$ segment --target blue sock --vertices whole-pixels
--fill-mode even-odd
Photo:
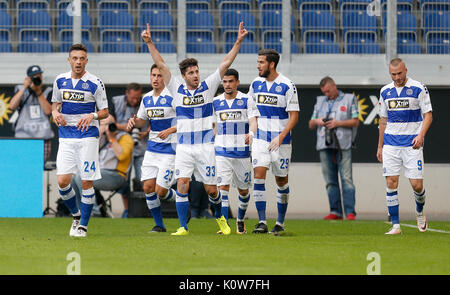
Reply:
[[[239,196],[238,215],[237,220],[242,221],[244,220],[247,208],[248,208],[249,196],[249,194],[245,195],[246,196],[239,195]]]
[[[278,214],[277,223],[281,225],[285,224],[284,223],[285,217],[287,211],[289,196],[289,186],[287,183],[286,185],[282,187],[278,187],[277,198],[277,204]]]
[[[167,193],[162,199],[166,201],[173,201],[175,199],[176,191],[175,193],[174,189],[170,188]]]
[[[266,198],[265,183],[265,179],[259,179],[255,178],[254,181],[254,188],[253,192],[255,201],[255,205],[258,213],[259,221],[262,222],[266,222]]]
[[[418,193],[414,191],[415,200],[416,204],[416,211],[419,213],[421,213],[425,204],[425,200],[426,196],[425,193],[425,189],[423,189],[421,193]]]
[[[82,195],[80,207],[81,207],[81,214],[80,225],[84,227],[87,227],[95,200],[95,192],[93,187],[90,188],[86,190],[82,190]]]
[[[72,214],[72,215],[76,215],[79,214],[79,211],[76,200],[76,195],[71,185],[69,183],[69,186],[65,188],[61,188],[58,186],[59,193],[66,206]]]
[[[189,208],[189,203],[188,194],[182,194],[177,191],[176,194],[176,207],[179,220],[180,224],[180,226],[186,228],[184,229],[188,230],[187,224],[187,220]]]
[[[391,216],[392,224],[399,224],[399,203],[397,189],[391,189],[387,188],[386,198],[389,215]]]
[[[221,195],[221,200],[222,198],[221,207],[221,213],[225,218],[228,222],[229,203],[228,196],[228,192],[224,190],[222,190],[220,191]]]
[[[211,205],[214,209],[214,214],[215,218],[220,218],[222,215],[222,211],[221,204],[222,200],[221,199],[221,194],[219,190],[216,198],[212,198],[211,196],[208,197]]]
[[[147,205],[152,215],[155,222],[156,226],[161,226],[159,227],[165,228],[163,221],[161,210],[161,205],[159,197],[157,196],[155,192],[147,194],[146,195],[145,193]]]

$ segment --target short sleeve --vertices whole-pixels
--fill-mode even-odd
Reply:
[[[170,93],[173,99],[173,104],[174,108],[175,108],[177,104],[176,100],[178,96],[177,94],[178,92],[178,88],[183,84],[180,78],[177,77],[173,75],[171,75],[171,78],[169,82],[166,86],[167,89]]]
[[[248,96],[247,105],[247,116],[249,119],[255,117],[260,117],[260,114],[255,102],[251,96]]]
[[[140,106],[137,113],[137,117],[143,120],[148,120],[148,116],[147,116],[144,104],[144,99],[142,99],[140,105]]]
[[[291,85],[286,93],[286,100],[287,104],[286,109],[287,112],[292,111],[299,111],[299,107],[298,94],[295,85],[291,82],[290,81]]]
[[[316,105],[315,103],[314,108],[311,118],[311,120],[316,119],[318,119],[319,111],[318,100],[316,97]]]
[[[107,109],[108,107],[108,102],[106,94],[106,91],[103,83],[100,79],[96,79],[98,80],[98,86],[96,91],[94,95],[96,103],[98,110]]]
[[[51,102],[60,103],[62,102],[61,92],[57,84],[57,79],[55,79],[53,86],[52,97]]]
[[[429,92],[426,86],[422,84],[423,88],[423,89],[419,95],[419,104],[423,115],[424,114],[431,111],[432,111],[431,99],[430,98]]]
[[[380,90],[380,97],[378,105],[379,109],[379,117],[386,117],[387,119],[387,110],[386,105],[384,101],[384,99],[382,95],[382,93]]]
[[[216,71],[205,79],[205,82],[208,88],[208,93],[207,98],[209,98],[211,99],[211,103],[215,95],[219,86],[220,86],[221,80],[219,69],[216,70]]]

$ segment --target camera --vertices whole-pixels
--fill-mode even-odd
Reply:
[[[138,144],[140,139],[139,138],[139,129],[137,128],[133,128],[131,132],[131,136],[133,140],[135,147]]]
[[[325,127],[325,143],[328,147],[329,146],[333,144],[333,136],[332,132],[334,132],[334,129],[329,129]],[[331,120],[331,118],[323,118],[323,122],[325,123]]]
[[[117,131],[117,125],[114,123],[109,123],[108,128],[109,132],[110,132],[112,133]]]
[[[42,79],[38,76],[33,77],[31,79],[32,83],[36,86],[38,86],[42,84]]]

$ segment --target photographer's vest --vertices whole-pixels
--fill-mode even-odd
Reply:
[[[114,105],[114,110],[116,118],[116,122],[120,124],[127,124],[128,121],[135,113],[136,115],[139,108],[139,104],[135,107],[128,106],[125,95],[121,95],[112,97],[112,101]],[[135,145],[133,154],[135,157],[144,155],[147,147],[147,138],[145,137],[136,145]],[[146,123],[144,127],[140,128],[140,131],[146,131],[148,127],[148,123]]]
[[[14,130],[16,138],[37,138],[50,139],[54,137],[54,133],[51,127],[48,116],[44,113],[37,97],[34,92],[27,88],[24,91],[23,96],[18,109],[19,113]],[[43,92],[45,98],[53,88],[47,87]],[[21,85],[16,85],[16,93],[24,87]]]
[[[312,119],[323,118],[333,118],[337,120],[349,120],[358,116],[358,106],[356,98],[353,94],[345,94],[341,91],[339,91],[339,96],[334,100],[329,100],[327,96],[318,96]],[[336,127],[336,135],[341,149],[344,150],[351,148],[356,136],[357,127],[350,128],[340,127]],[[330,145],[326,145],[325,140],[325,126],[317,126],[317,140],[316,149],[319,150],[330,148],[339,149],[335,141]]]
[[[121,174],[121,176],[125,178],[126,174],[129,172],[132,155],[121,161],[116,156],[112,147],[112,144],[106,141],[104,135],[100,141],[99,157],[101,169],[115,170]],[[118,143],[123,136],[130,136],[130,135],[125,132],[119,131],[116,137]],[[131,136],[130,138],[131,141]]]

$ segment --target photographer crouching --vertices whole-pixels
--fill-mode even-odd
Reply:
[[[103,197],[99,191],[114,191],[120,189],[118,192],[121,194],[124,206],[130,191],[127,181],[127,177],[130,170],[134,145],[132,137],[126,132],[119,131],[113,117],[110,114],[109,117],[100,121],[100,126],[99,130],[100,134],[99,145],[99,158],[102,178],[94,181],[93,185],[96,193],[96,205],[93,210],[94,213],[99,212],[102,216],[106,216],[106,205]],[[75,175],[72,179],[72,184],[77,196],[77,200],[80,200],[81,179],[79,175]]]
[[[16,138],[40,138],[44,139],[44,163],[49,159],[51,151],[51,140],[54,136],[48,117],[51,113],[51,105],[52,87],[43,87],[43,70],[37,65],[33,65],[28,68],[26,72],[27,76],[24,80],[23,84],[16,85],[15,89],[15,93],[10,103],[9,108],[16,111],[9,121],[13,126]]]
[[[324,77],[319,84],[322,92],[324,96],[318,96],[309,125],[309,129],[316,129],[317,139],[316,149],[319,151],[323,176],[326,183],[326,188],[329,200],[330,208],[330,214],[324,217],[327,220],[342,219],[344,212],[347,220],[355,220],[355,189],[352,177],[352,147],[355,139],[357,126],[359,125],[359,115],[357,99],[353,94],[348,93],[344,93],[338,89],[333,79],[329,77]],[[342,199],[344,207],[343,213],[341,198],[341,190],[339,186],[338,174],[340,174],[342,186]]]

